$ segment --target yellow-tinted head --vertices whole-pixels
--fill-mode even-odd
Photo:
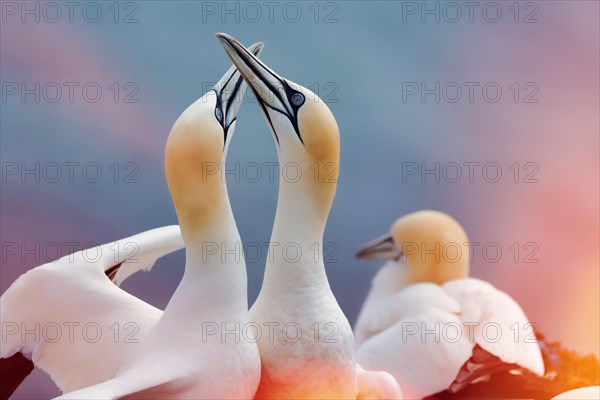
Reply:
[[[441,284],[449,280],[467,277],[469,273],[469,255],[468,238],[464,230],[456,220],[442,212],[426,210],[409,214],[398,219],[392,226],[389,234],[366,245],[357,254],[358,258],[373,259],[395,259],[406,262],[410,283],[425,282],[431,282]]]
[[[237,115],[247,86],[237,69],[233,65],[211,90],[187,108],[174,123],[167,141],[165,153],[165,172],[184,238],[189,237],[193,233],[209,229],[230,213],[230,209],[227,191],[222,172],[229,143],[233,135]],[[252,53],[258,55],[263,47],[262,43],[256,43],[249,48]]]
[[[311,91],[297,84],[298,89],[307,99],[298,111],[298,126],[305,150],[311,162],[321,163],[322,164],[333,163],[337,164],[339,160],[340,141],[338,125],[331,111],[324,101]]]
[[[283,114],[267,106],[263,108],[267,120],[275,138],[281,170],[281,177],[280,182],[282,189],[292,197],[301,198],[303,202],[314,205],[313,209],[320,219],[325,218],[329,212],[336,191],[339,173],[340,141],[339,131],[336,120],[325,102],[310,90],[292,82],[286,81],[293,90],[302,95],[304,100],[297,110],[296,114]]]
[[[225,156],[225,143],[223,130],[216,118],[214,113],[216,101],[216,96],[213,92],[209,92],[186,109],[177,120],[173,126],[167,141],[165,153],[165,167],[166,177],[184,237],[186,233],[196,231],[203,227],[208,227],[220,217],[218,210],[228,201],[225,185],[221,178],[220,169]]]

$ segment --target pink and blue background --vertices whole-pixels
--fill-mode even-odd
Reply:
[[[209,14],[202,2],[137,1],[136,23],[114,23],[110,3],[100,3],[104,15],[98,23],[88,23],[76,11],[74,23],[64,15],[56,24],[3,13],[0,43],[3,97],[7,83],[96,82],[104,89],[100,102],[87,103],[76,89],[73,104],[64,99],[54,103],[7,95],[0,105],[1,157],[3,166],[74,162],[100,164],[103,176],[98,183],[85,182],[77,168],[73,183],[65,176],[56,183],[3,173],[0,220],[2,255],[0,291],[4,292],[18,276],[46,260],[44,254],[6,253],[11,243],[33,248],[51,243],[103,243],[176,221],[163,172],[164,146],[170,127],[181,111],[208,89],[231,64],[213,35],[224,30],[244,43],[265,42],[264,61],[287,78],[320,91],[338,120],[342,137],[341,173],[337,196],[329,220],[325,240],[337,244],[337,254],[326,259],[331,287],[352,323],[380,264],[354,260],[354,253],[361,244],[387,231],[395,218],[418,209],[437,209],[450,213],[463,224],[472,241],[499,244],[503,252],[500,262],[489,262],[476,250],[471,275],[488,280],[514,297],[546,336],[582,353],[599,353],[599,29],[597,1],[538,1],[537,23],[514,22],[508,3],[499,2],[504,15],[498,23],[488,23],[476,9],[472,24],[465,15],[457,22],[403,15],[402,4],[388,1],[319,3],[320,15],[315,23],[314,3],[296,2],[304,15],[296,23],[288,22],[281,12],[286,3],[278,3],[271,23],[265,11],[255,24],[253,10],[240,8],[239,23],[234,14]],[[261,243],[269,240],[277,198],[277,183],[268,181],[265,168],[260,182],[236,181],[234,174],[228,175],[230,196],[243,241]],[[228,165],[277,161],[275,149],[259,108],[248,94],[229,152]],[[152,272],[133,277],[123,287],[160,308],[165,306],[182,275],[184,259],[182,251],[160,261]],[[455,103],[411,96],[403,102],[403,82],[427,83],[498,82],[504,93],[497,103],[486,102],[477,89],[473,103],[463,99]],[[428,165],[472,162],[500,164],[503,176],[496,184],[485,181],[477,168],[474,182],[441,180],[438,184],[432,175],[402,177],[403,162]],[[15,394],[15,398],[46,398],[59,393],[49,378],[37,370]],[[265,247],[261,258],[248,263],[250,303],[256,297],[262,281]],[[121,87],[131,81],[138,87],[137,103],[115,102],[108,87],[117,81]],[[535,163],[537,183],[514,182],[511,164]],[[537,84],[536,103],[515,102],[509,87],[519,81],[522,101],[526,82]],[[524,249],[516,261],[509,245],[537,244],[536,263],[524,263]],[[128,161],[137,164],[136,183],[123,182]],[[113,163],[122,170],[117,184],[113,180]],[[337,22],[324,23],[325,17],[333,12]],[[235,2],[213,4],[235,10]],[[133,9],[121,9],[120,21]]]

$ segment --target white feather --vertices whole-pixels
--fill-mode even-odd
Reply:
[[[396,287],[402,287],[404,277],[401,266],[389,261],[379,272],[373,282],[373,286],[359,315],[355,329],[358,344],[357,360],[364,368],[389,372],[397,379],[406,398],[420,398],[447,389],[456,377],[461,367],[471,356],[475,343],[507,363],[515,363],[539,375],[543,375],[544,367],[540,349],[530,324],[519,305],[509,296],[486,282],[472,278],[452,280],[441,286],[430,283],[421,283],[407,286],[399,291],[393,291],[388,287],[391,279]]]
[[[456,334],[456,327],[461,327],[461,320],[457,315],[438,309],[433,308],[418,315],[411,315],[401,319],[387,329],[369,338],[357,348],[357,361],[366,369],[387,371],[395,378],[400,385],[405,398],[421,398],[429,394],[433,394],[445,389],[451,384],[460,368],[471,355],[472,346],[464,335]],[[445,340],[444,336],[452,338],[452,341]]]
[[[565,392],[552,398],[552,400],[600,400],[600,386],[591,386],[589,387],[579,388]]]
[[[532,325],[517,302],[504,292],[497,289],[489,283],[475,278],[468,278],[449,281],[441,287],[460,304],[462,323],[475,323],[472,333],[476,343],[485,350],[507,363],[514,363],[531,371],[540,376],[544,375],[544,366],[540,348]]]
[[[123,291],[107,278],[105,271],[114,265],[130,260],[134,257],[147,262],[130,263],[130,274],[136,269],[149,269],[157,258],[182,248],[181,234],[178,226],[166,226],[103,245],[88,251],[81,251],[35,268],[18,278],[0,298],[0,317],[5,335],[0,352],[1,358],[7,358],[18,352],[29,354],[35,365],[48,373],[62,391],[70,391],[111,378],[125,361],[129,359],[147,332],[160,318],[162,311]],[[17,330],[14,334],[8,334],[8,326]]]

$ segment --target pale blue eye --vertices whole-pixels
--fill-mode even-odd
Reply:
[[[222,122],[223,118],[223,113],[221,109],[219,108],[215,108],[215,116],[219,122]]]
[[[294,93],[290,98],[291,103],[295,106],[298,107],[302,105],[304,103],[305,99],[304,95],[303,95],[300,93]]]

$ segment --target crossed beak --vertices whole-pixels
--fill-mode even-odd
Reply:
[[[222,77],[215,85],[212,90],[216,93],[217,97],[215,116],[223,128],[226,140],[229,128],[236,119],[239,110],[241,106],[244,94],[247,86],[243,77],[234,64]],[[253,56],[259,56],[264,47],[263,43],[259,42],[249,47],[248,50]]]
[[[301,140],[298,127],[297,114],[299,105],[293,105],[289,100],[297,91],[292,88],[287,80],[279,75],[267,66],[239,42],[234,38],[224,33],[217,33],[216,36],[227,54],[251,88],[255,95],[278,141],[279,140],[272,123],[268,110],[270,109],[283,114],[290,120],[296,132]]]

